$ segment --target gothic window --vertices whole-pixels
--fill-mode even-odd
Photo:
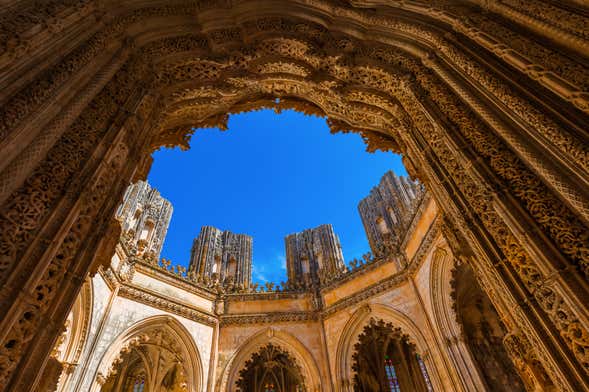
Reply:
[[[394,328],[392,324],[371,319],[369,324],[364,328],[363,332],[358,338],[358,342],[355,346],[352,368],[355,372],[354,379],[354,391],[359,392],[389,391],[394,392],[406,391],[419,392],[428,392],[432,391],[428,376],[420,366],[413,345],[408,341],[407,336],[402,334],[400,328]]]
[[[426,385],[428,392],[434,391],[429,376],[427,369],[423,360],[419,354],[416,354],[416,358],[420,369],[426,383]]]
[[[305,257],[306,258],[303,258],[301,263],[302,269],[302,273],[303,275],[308,274],[310,269],[309,268],[309,259]]]
[[[221,260],[220,256],[216,255],[214,259],[214,262],[212,266],[212,270],[211,273],[213,274],[218,273],[219,269],[220,269],[219,266],[221,262]]]
[[[316,258],[317,262],[318,269],[322,269],[323,267],[323,254],[319,253],[321,254],[317,254]]]
[[[161,391],[185,391],[184,387],[186,386],[185,378],[183,373],[182,368],[179,364],[177,364],[170,369],[169,369],[161,383]]]
[[[140,236],[140,240],[149,241],[149,239],[153,231],[154,227],[154,222],[148,219],[145,223]]]
[[[136,225],[138,221],[140,218],[142,211],[139,209],[138,209],[133,216],[133,217],[129,223],[129,229],[134,231],[135,233],[136,229]]]
[[[376,221],[377,224],[380,232],[382,233],[380,234],[385,234],[389,232],[387,225],[383,217],[379,216]]]
[[[394,224],[398,224],[400,223],[398,219],[397,220],[397,215],[393,209],[394,208],[389,207],[388,206],[387,211],[393,223]]]
[[[246,362],[244,367],[240,372],[240,378],[236,383],[238,392],[302,392],[306,391],[304,384],[302,375],[299,367],[289,353],[274,345],[268,344],[258,352],[252,355],[251,359]]]
[[[134,380],[132,392],[143,392],[145,384],[145,376],[143,375],[139,375],[134,378]]]
[[[275,392],[275,387],[273,383],[266,383],[264,387],[264,392]]]
[[[400,388],[399,384],[394,365],[393,364],[392,360],[387,357],[385,359],[385,371],[386,375],[390,388],[390,392],[400,392]]]
[[[235,258],[236,257],[231,257],[229,261],[227,271],[227,275],[230,276],[235,277],[237,273],[237,262]]]

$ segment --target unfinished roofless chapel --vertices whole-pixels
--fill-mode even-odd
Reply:
[[[583,0],[4,0],[0,8],[0,391],[150,392],[487,391],[589,391],[589,3]],[[359,132],[369,150],[401,154],[410,179],[388,172],[358,206],[372,251],[362,260],[344,261],[337,234],[329,223],[285,237],[288,282],[260,287],[251,283],[252,238],[245,233],[232,233],[230,227],[203,226],[193,245],[188,270],[159,258],[173,206],[145,181],[155,149],[176,146],[187,147],[195,127],[226,127],[228,115],[262,108],[289,109],[325,117],[332,132]]]

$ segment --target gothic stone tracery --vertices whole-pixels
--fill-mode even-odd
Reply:
[[[106,261],[119,235],[110,223],[127,183],[146,172],[149,152],[162,145],[185,145],[193,126],[224,126],[228,114],[262,107],[293,108],[311,114],[326,115],[333,130],[361,132],[369,147],[401,152],[409,171],[426,185],[475,259],[473,269],[508,330],[515,358],[528,351],[560,390],[589,389],[587,294],[589,247],[588,105],[586,56],[589,45],[583,8],[578,2],[507,1],[479,2],[411,2],[300,0],[285,2],[246,0],[235,4],[215,1],[182,3],[97,2],[89,1],[36,5],[28,1],[9,3],[0,16],[1,117],[0,144],[3,159],[0,163],[0,310],[0,384],[27,391],[56,339],[87,273]],[[46,320],[56,320],[46,329]]]

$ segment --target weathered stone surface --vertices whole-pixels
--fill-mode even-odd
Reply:
[[[338,236],[334,232],[331,224],[325,224],[315,228],[303,230],[303,232],[291,234],[285,237],[286,259],[286,263],[288,279],[292,282],[301,281],[305,281],[309,282],[314,281],[318,283],[326,278],[330,275],[339,273],[345,269],[344,260],[342,250]]]
[[[120,206],[115,217],[121,222],[122,234],[125,238],[127,245],[134,247],[137,251],[138,255],[148,254],[155,258],[159,258],[160,254],[171,218],[173,210],[171,203],[162,197],[156,189],[151,188],[147,182],[140,181],[128,187],[123,198],[123,202]]]
[[[253,237],[243,234],[236,234],[229,231],[222,231],[211,226],[203,226],[198,237],[193,242],[188,273],[191,278],[199,280],[219,281],[223,284],[235,284],[247,288],[251,285],[251,275],[253,251]]]
[[[215,315],[206,317],[183,303],[164,300],[148,290],[120,286],[124,295],[213,324],[234,326],[247,341],[243,357],[228,345],[215,361],[207,389],[233,387],[238,370],[223,373],[228,363],[246,362],[263,344],[280,342],[303,370],[307,389],[351,389],[353,378],[347,366],[354,341],[367,313],[413,332],[426,365],[440,366],[442,376],[431,376],[437,390],[484,390],[478,375],[463,377],[475,365],[460,353],[467,350],[447,317],[446,287],[441,283],[455,262],[468,263],[507,331],[503,344],[528,390],[589,390],[589,289],[589,145],[586,140],[589,118],[587,12],[581,2],[416,0],[408,2],[307,0],[108,1],[9,1],[0,14],[0,253],[0,389],[19,392],[39,389],[40,377],[86,277],[106,265],[120,234],[113,219],[127,184],[148,174],[151,151],[162,146],[187,146],[194,126],[226,126],[228,114],[261,108],[292,109],[326,117],[332,131],[358,132],[370,150],[402,152],[407,171],[427,188],[437,207],[424,211],[436,222],[428,232],[422,221],[402,245],[397,269],[382,267],[391,260],[370,258],[344,273],[332,275],[310,298],[303,284],[279,293],[270,284],[265,290],[195,285],[182,272],[139,260],[157,278],[205,297],[213,295]],[[316,311],[326,306],[320,290],[331,292],[334,303],[319,314],[302,311],[252,315],[230,314],[232,299],[272,303],[268,299],[307,301]],[[434,287],[433,313],[418,312],[429,307],[423,283],[397,292],[391,288],[416,273],[414,260],[427,260],[437,279],[419,278]],[[377,270],[392,274],[350,296],[332,290],[361,276],[373,280]],[[328,329],[303,350],[290,335]],[[119,259],[122,282],[132,281],[134,264],[126,256]],[[380,296],[379,302],[363,308],[362,300]],[[285,330],[260,327],[261,322],[271,322]],[[433,259],[428,246],[440,247]]]
[[[372,251],[375,255],[380,256],[388,250],[399,246],[414,215],[424,193],[424,186],[403,176],[399,177],[390,170],[382,178],[378,186],[372,189],[369,195],[359,203],[358,208]]]

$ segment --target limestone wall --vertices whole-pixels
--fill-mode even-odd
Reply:
[[[92,322],[80,364],[69,380],[71,391],[99,390],[99,380],[109,369],[107,362],[123,343],[121,337],[135,326],[157,317],[167,316],[179,322],[195,343],[202,366],[202,387],[208,391],[232,391],[245,362],[264,345],[271,343],[289,352],[301,368],[308,391],[350,391],[353,383],[352,358],[356,341],[371,318],[381,319],[402,329],[423,359],[436,391],[479,390],[480,380],[468,368],[473,366],[468,351],[456,341],[459,328],[451,313],[449,274],[454,259],[439,227],[438,209],[431,198],[425,198],[410,226],[410,231],[400,245],[404,252],[390,260],[380,259],[349,272],[343,280],[330,283],[320,291],[244,293],[219,294],[211,289],[191,285],[190,281],[166,268],[148,264],[135,265],[126,260],[124,248],[118,248],[111,267],[96,275],[92,280],[93,292]]]

